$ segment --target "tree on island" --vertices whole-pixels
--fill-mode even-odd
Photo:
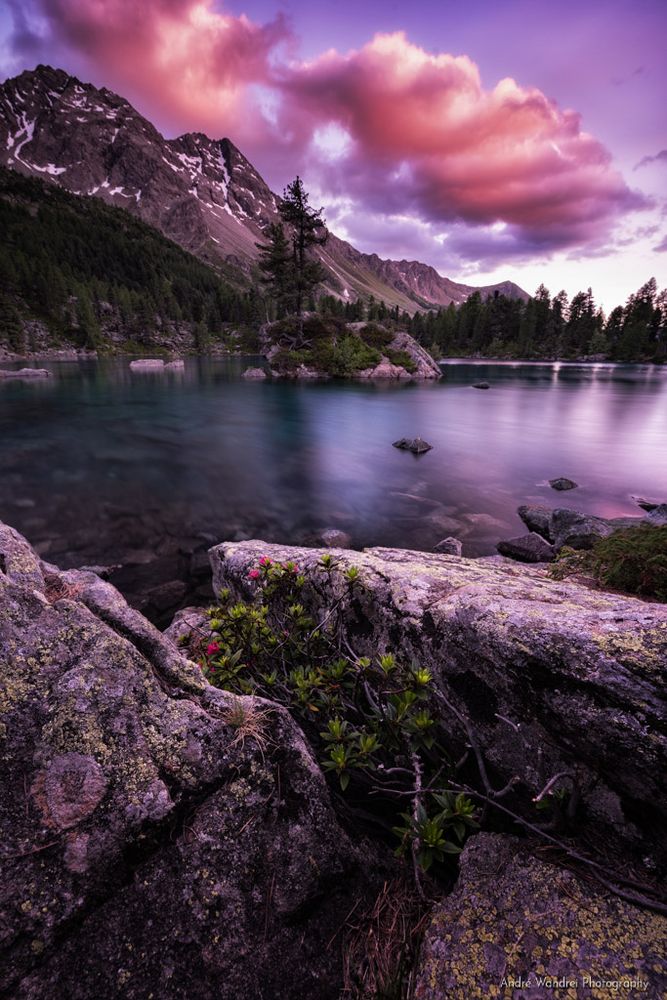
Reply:
[[[300,316],[309,297],[317,286],[324,280],[326,273],[318,260],[313,258],[312,247],[325,245],[328,235],[322,213],[323,209],[315,210],[310,207],[308,195],[299,176],[286,188],[279,209],[282,222],[272,224],[268,230],[268,243],[256,244],[260,252],[259,265],[265,277],[265,285],[276,302],[279,313],[292,311]],[[285,224],[291,232],[291,250],[285,231]]]
[[[295,298],[295,280],[292,250],[284,230],[284,226],[281,222],[271,224],[268,231],[268,242],[264,244],[256,244],[259,251],[259,267],[264,277],[263,283],[271,295],[277,310],[277,315],[279,319],[292,310]]]

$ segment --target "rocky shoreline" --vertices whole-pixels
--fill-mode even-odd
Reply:
[[[387,847],[341,817],[302,732],[283,707],[213,689],[173,639],[198,625],[195,611],[163,635],[94,572],[60,569],[40,559],[18,532],[0,525],[0,727],[3,881],[1,893],[0,988],[18,1000],[167,997],[227,1000],[330,1000],[363,995],[349,978],[354,956],[368,969],[367,943],[382,900],[401,898],[401,867]],[[667,923],[655,896],[665,860],[659,834],[667,817],[664,665],[667,661],[667,606],[550,580],[542,568],[391,549],[332,550],[337,574],[354,565],[360,577],[359,599],[342,604],[345,632],[358,654],[389,647],[431,669],[443,701],[452,752],[480,755],[493,787],[510,789],[498,805],[536,823],[534,800],[557,775],[567,774],[578,795],[576,825],[555,841],[570,846],[573,858],[495,812],[495,830],[470,837],[454,886],[431,881],[422,908],[423,942],[406,972],[416,1000],[465,1000],[513,994],[500,980],[519,971],[533,980],[532,998],[566,998],[569,986],[538,985],[536,976],[578,980],[577,997],[601,997],[597,980],[641,979],[645,996],[658,999],[667,984],[659,957],[667,945]],[[323,551],[247,541],[216,546],[209,552],[215,583],[244,599],[251,593],[250,569],[260,557],[297,560],[308,582]],[[318,587],[307,583],[303,601],[320,617],[326,613]],[[575,857],[593,857],[604,844],[603,879]],[[251,718],[254,728],[241,737],[240,720]]]

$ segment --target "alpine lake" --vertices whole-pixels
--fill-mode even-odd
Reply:
[[[383,546],[430,550],[446,536],[461,538],[465,556],[493,555],[498,540],[526,533],[515,508],[526,503],[571,507],[607,517],[642,514],[632,495],[667,501],[667,368],[647,365],[444,361],[441,383],[245,381],[241,372],[257,358],[188,358],[183,372],[130,371],[128,358],[90,362],[36,362],[53,372],[50,378],[0,382],[0,518],[23,532],[44,559],[64,567],[87,565],[112,567],[110,580],[157,621],[180,604],[209,598],[205,551],[214,542],[252,538],[295,544],[314,543],[322,529],[335,528],[348,534],[352,547]],[[419,456],[391,447],[396,438],[418,436],[428,440],[433,450]],[[563,475],[579,483],[577,490],[557,494],[547,481]],[[491,384],[487,392],[471,387],[483,379]]]

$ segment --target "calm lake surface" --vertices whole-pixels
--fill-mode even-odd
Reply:
[[[353,544],[429,548],[449,534],[462,538],[466,555],[494,553],[496,541],[524,531],[515,511],[522,502],[573,507],[607,516],[641,513],[631,499],[631,493],[667,501],[667,368],[605,365],[447,362],[441,384],[277,383],[244,381],[240,376],[249,359],[189,359],[184,373],[130,373],[127,360],[46,364],[55,375],[47,381],[0,383],[0,517],[22,531],[46,557],[64,565],[129,561],[139,567],[180,547],[185,553],[224,538],[260,537],[270,541],[301,542],[322,528],[337,527],[350,533]],[[419,458],[391,447],[394,439],[420,434],[435,447]],[[555,493],[546,480],[565,475],[582,484],[575,492]],[[474,390],[470,384],[483,378],[493,385],[489,391]]]

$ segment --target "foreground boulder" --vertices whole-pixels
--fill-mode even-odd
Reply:
[[[359,586],[353,601],[340,592],[348,641],[358,656],[390,651],[431,670],[445,699],[441,715],[450,721],[455,753],[470,740],[467,725],[500,784],[515,779],[515,805],[535,817],[533,799],[558,773],[570,774],[580,800],[579,821],[597,839],[601,823],[607,837],[640,846],[648,854],[660,851],[657,833],[667,817],[667,744],[664,666],[667,661],[667,606],[588,589],[576,583],[551,581],[540,568],[378,548],[359,552],[337,552],[334,563],[342,570],[353,565],[359,569]],[[215,589],[229,587],[242,597],[253,593],[248,574],[262,556],[298,562],[301,571],[317,583],[322,551],[251,542],[221,544],[211,550]],[[317,585],[305,589],[304,599],[316,613],[326,614],[327,607]]]
[[[461,858],[459,881],[453,893],[435,908],[427,926],[415,979],[414,1000],[470,1000],[492,997],[521,997],[532,1000],[626,996],[664,997],[667,990],[667,971],[661,958],[667,951],[667,919],[614,897],[607,897],[571,872],[529,855],[525,844],[515,838],[482,833],[470,841]]]
[[[360,844],[352,845],[336,819],[322,775],[290,715],[272,703],[233,697],[207,685],[198,668],[93,572],[61,571],[40,561],[20,534],[0,524],[0,810],[2,881],[0,888],[0,993],[16,1000],[102,1000],[158,998],[236,1000],[240,998],[337,1000],[344,982],[340,947],[331,945],[350,910],[367,904],[373,861]]]

